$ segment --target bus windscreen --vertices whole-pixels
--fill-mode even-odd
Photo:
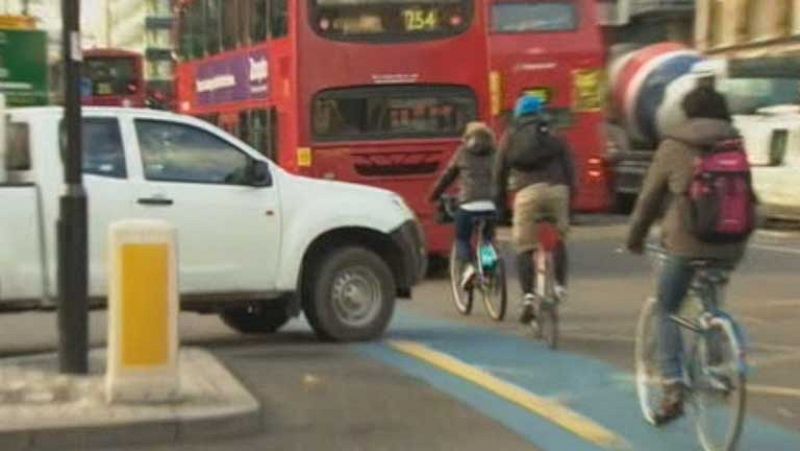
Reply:
[[[492,31],[499,33],[544,32],[559,32],[576,30],[578,26],[578,15],[574,4],[566,2],[545,2],[527,3],[510,2],[506,3],[495,3],[492,7]]]
[[[119,57],[105,58],[87,58],[84,65],[84,70],[83,77],[91,85],[91,93],[86,93],[94,97],[115,96],[123,96],[136,94],[139,90],[137,69],[135,60],[131,58]]]
[[[311,15],[312,27],[323,37],[339,40],[353,40],[373,42],[389,42],[434,39],[456,35],[466,30],[472,22],[473,0],[312,0],[312,10]]]
[[[312,115],[314,136],[321,141],[349,141],[402,138],[458,137],[469,122],[477,118],[477,102],[471,90],[457,87],[388,87],[340,89],[323,92],[314,98]]]

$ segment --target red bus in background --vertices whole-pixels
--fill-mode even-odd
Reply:
[[[145,107],[147,96],[144,79],[143,64],[143,58],[141,54],[124,50],[104,48],[85,50],[83,56],[81,93],[84,105],[99,106]]]
[[[496,128],[501,132],[508,125],[516,100],[525,93],[541,97],[546,103],[556,126],[566,137],[574,151],[579,185],[573,208],[582,211],[605,211],[611,207],[610,181],[605,167],[606,149],[603,108],[604,100],[604,47],[596,9],[596,0],[490,0],[491,18],[489,33],[490,62],[491,66],[492,113]]]
[[[201,117],[237,135],[291,172],[314,177],[360,183],[388,189],[402,195],[424,223],[430,254],[446,256],[451,246],[453,229],[435,223],[435,207],[427,202],[427,194],[459,144],[462,131],[469,121],[489,118],[487,37],[483,3],[476,0],[224,0],[195,0],[184,0],[179,4],[177,37],[181,60],[177,67],[176,102],[178,111]]]

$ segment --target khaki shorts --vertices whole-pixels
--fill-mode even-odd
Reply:
[[[512,229],[512,236],[515,248],[518,254],[536,249],[538,239],[537,221],[546,218],[553,218],[560,233],[565,237],[569,229],[569,217],[570,213],[569,190],[567,186],[561,185],[536,184],[525,188],[516,194],[514,202],[514,213]]]

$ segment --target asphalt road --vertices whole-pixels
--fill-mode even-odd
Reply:
[[[638,412],[631,380],[634,325],[640,304],[652,291],[651,273],[645,259],[614,253],[624,235],[623,219],[612,217],[581,217],[569,244],[572,257],[570,298],[562,311],[562,349],[553,353],[532,339],[528,330],[513,322],[513,308],[503,324],[492,323],[478,305],[470,318],[459,317],[450,303],[446,279],[431,279],[417,290],[414,301],[401,304],[385,342],[341,346],[317,343],[302,320],[295,321],[283,332],[270,337],[242,337],[228,331],[216,317],[181,314],[181,335],[184,342],[211,348],[257,396],[264,405],[263,432],[255,436],[210,443],[186,444],[178,449],[396,450],[417,449],[451,450],[522,449],[567,450],[598,449],[608,436],[633,449],[675,450],[698,449],[690,423],[686,420],[659,431],[645,425]],[[728,308],[745,326],[749,340],[750,382],[748,418],[741,450],[800,450],[800,314],[797,272],[800,267],[800,232],[793,230],[761,231],[730,287]],[[0,355],[52,349],[56,339],[54,314],[20,314],[0,317]],[[92,341],[100,345],[105,328],[105,314],[92,313]],[[515,280],[509,280],[513,300],[519,296]]]

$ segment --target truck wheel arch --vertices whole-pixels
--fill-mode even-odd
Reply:
[[[399,297],[406,297],[410,292],[410,287],[404,286],[403,281],[409,280],[407,269],[402,262],[402,252],[389,235],[372,229],[360,227],[345,227],[327,231],[315,238],[307,248],[303,256],[297,282],[298,298],[302,301],[303,295],[302,291],[303,283],[308,272],[312,270],[317,259],[334,249],[345,246],[360,246],[373,252],[386,262],[390,269],[395,280]]]

